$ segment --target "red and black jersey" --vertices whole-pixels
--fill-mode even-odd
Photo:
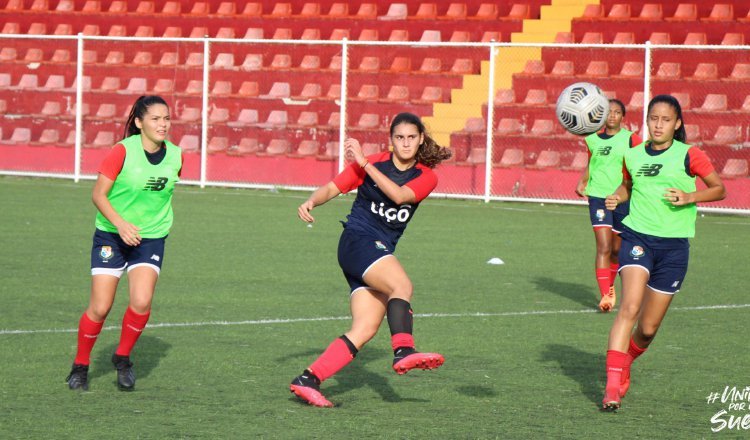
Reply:
[[[412,204],[397,205],[383,193],[369,175],[355,163],[345,169],[332,181],[343,194],[358,188],[358,193],[346,222],[345,228],[373,235],[379,239],[389,243],[394,249],[398,240],[416,211],[420,202],[430,194],[437,185],[437,175],[429,168],[419,163],[404,171],[398,170],[392,160],[392,153],[384,152],[367,157],[368,162],[399,186],[408,186],[415,194],[417,201]]]

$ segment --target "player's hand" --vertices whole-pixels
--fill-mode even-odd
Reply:
[[[309,213],[315,206],[312,200],[308,200],[302,204],[298,208],[298,215],[300,219],[306,222],[311,223],[315,221],[314,217]]]
[[[344,152],[346,159],[355,162],[361,166],[366,163],[366,159],[362,151],[361,145],[358,140],[351,138],[347,138],[344,142]]]
[[[619,195],[615,194],[611,194],[605,198],[605,206],[607,210],[613,211],[615,210],[621,199]]]
[[[674,206],[681,206],[693,203],[691,195],[679,189],[675,188],[667,188],[663,194],[663,198]]]
[[[116,225],[118,233],[125,244],[132,246],[138,246],[141,241],[141,237],[139,233],[140,228],[128,222],[123,222],[122,224]]]
[[[586,197],[586,193],[585,192],[587,184],[587,182],[579,181],[575,190],[576,194],[580,196],[581,197]]]

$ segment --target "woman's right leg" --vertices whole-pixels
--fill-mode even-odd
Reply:
[[[77,344],[77,351],[72,370],[66,381],[71,389],[88,389],[87,373],[90,362],[90,354],[101,330],[104,322],[112,306],[119,281],[117,276],[100,274],[92,276],[92,283],[90,301],[88,306],[79,321]]]
[[[629,266],[623,268],[620,272],[623,287],[621,304],[610,331],[606,361],[607,383],[603,402],[605,409],[617,409],[620,404],[620,390],[624,372],[628,362],[628,349],[633,328],[641,312],[646,287],[649,277],[649,272],[640,266]]]
[[[334,406],[320,392],[319,387],[321,383],[338,372],[352,361],[360,349],[370,340],[374,337],[385,316],[387,297],[381,293],[368,288],[361,288],[354,291],[351,296],[350,305],[352,316],[352,325],[349,331],[333,341],[319,357],[299,376],[292,381],[290,389],[294,394],[314,406],[327,407]]]
[[[597,283],[600,293],[600,298],[599,307],[602,312],[609,312],[613,310],[616,300],[610,284],[611,274],[612,235],[612,228],[603,226],[593,228],[594,230],[596,245],[595,272]]]

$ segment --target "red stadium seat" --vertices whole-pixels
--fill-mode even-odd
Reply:
[[[361,61],[358,70],[366,72],[377,72],[380,67],[380,58],[373,56],[364,56]]]
[[[178,144],[183,151],[183,152],[187,152],[192,153],[200,151],[201,144],[198,135],[184,135],[181,139]]]
[[[45,145],[50,144],[56,144],[60,142],[60,134],[58,130],[54,129],[44,129],[41,134],[37,142],[39,144]]]
[[[458,74],[466,75],[474,73],[473,61],[471,59],[457,58],[454,63],[450,70],[451,73]]]
[[[545,63],[541,60],[532,59],[527,61],[524,67],[523,74],[529,76],[544,75],[545,71]]]
[[[702,21],[713,22],[730,22],[734,20],[734,12],[732,4],[720,4],[718,3],[713,5],[712,9],[708,17],[701,18]]]
[[[229,139],[226,137],[215,136],[210,138],[207,146],[207,152],[210,154],[214,154],[226,151],[229,146]]]
[[[216,11],[215,15],[220,16],[225,16],[230,17],[236,15],[236,2],[231,1],[229,2],[221,2],[218,7]]]
[[[299,68],[305,70],[316,70],[320,68],[320,59],[318,55],[305,55],[300,63]]]
[[[215,82],[210,94],[214,96],[227,96],[232,94],[232,82],[220,80]]]
[[[60,102],[56,101],[45,101],[39,114],[40,116],[50,118],[56,117],[61,115],[62,111]]]
[[[332,84],[329,88],[328,92],[326,94],[326,98],[335,100],[340,99],[341,95],[341,85],[339,84]]]
[[[711,93],[707,94],[703,104],[700,108],[693,109],[696,111],[708,112],[725,111],[728,109],[728,103],[727,96],[723,94],[714,94]]]
[[[110,131],[99,131],[96,135],[94,141],[88,146],[95,148],[108,148],[112,147],[115,143],[115,134]]]
[[[609,75],[609,66],[607,61],[594,60],[589,63],[585,72],[585,76],[604,77]]]
[[[301,91],[299,96],[295,97],[295,99],[302,100],[318,98],[322,97],[322,86],[317,83],[306,83],[303,87],[302,91]]]
[[[159,61],[159,66],[175,66],[178,62],[178,56],[176,52],[164,52],[161,57]]]
[[[140,1],[137,6],[135,10],[136,15],[137,14],[154,14],[155,12],[155,5],[153,1]]]
[[[707,44],[707,35],[702,32],[691,32],[687,34],[685,39],[683,43],[685,45],[703,45]]]
[[[533,166],[535,168],[556,168],[560,166],[560,152],[558,151],[542,150],[536,160]]]
[[[526,96],[524,100],[524,104],[529,105],[548,105],[547,96],[547,91],[543,89],[529,89]]]
[[[614,37],[612,43],[615,44],[635,44],[636,42],[634,34],[631,32],[617,32]]]
[[[631,11],[630,4],[614,4],[610,9],[607,15],[607,19],[624,20],[629,20],[631,17]]]
[[[660,64],[656,74],[656,79],[679,79],[681,75],[680,68],[681,67],[679,63],[669,62],[665,62]]]
[[[43,35],[47,33],[46,30],[46,24],[42,23],[31,23],[30,27],[26,33],[29,35]]]
[[[145,94],[147,91],[147,82],[146,78],[135,77],[130,79],[128,85],[122,93],[137,94]]]
[[[515,94],[513,89],[498,89],[493,99],[493,103],[495,106],[499,106],[507,104],[511,104],[515,103]]]
[[[379,39],[378,35],[378,31],[375,29],[363,29],[360,34],[358,38],[359,41],[378,41]]]
[[[588,20],[601,20],[604,16],[604,7],[599,4],[586,4],[583,14],[579,19]]]
[[[415,14],[408,18],[426,20],[431,20],[436,19],[438,15],[437,10],[437,3],[420,3],[418,8]]]
[[[585,32],[582,38],[581,43],[586,44],[602,44],[604,41],[602,33],[598,32]]]
[[[502,19],[513,20],[522,20],[531,18],[531,9],[529,4],[523,3],[514,3],[511,8],[507,16],[503,17],[499,17]]]
[[[349,12],[348,7],[348,3],[336,2],[338,3],[332,3],[331,7],[326,15],[327,18],[335,18],[339,19],[343,18],[347,18]]]
[[[254,81],[243,81],[237,93],[239,97],[257,97],[259,94],[259,86],[258,82]]]
[[[353,18],[362,19],[373,19],[377,17],[377,3],[361,3],[356,14]]]
[[[356,126],[356,127],[364,129],[378,128],[380,125],[380,118],[378,114],[370,113],[361,114]]]
[[[101,1],[97,0],[87,0],[84,4],[81,10],[82,13],[97,13],[95,14],[101,13],[102,9],[101,5]]]
[[[132,61],[132,64],[137,65],[146,66],[150,66],[152,63],[152,56],[151,52],[137,51]]]
[[[691,145],[699,145],[702,143],[701,140],[700,127],[695,124],[684,124],[687,142]]]
[[[672,92],[671,95],[676,99],[677,99],[681,106],[683,111],[691,108],[691,96],[689,93],[679,92]]]
[[[178,116],[178,119],[183,122],[193,122],[197,121],[201,119],[201,112],[199,108],[189,107],[184,107]]]
[[[688,77],[691,79],[700,80],[711,80],[718,79],[718,66],[714,63],[698,63],[695,71],[692,77]]]
[[[740,143],[740,133],[741,127],[737,126],[732,126],[720,125],[717,129],[712,139],[703,140],[706,145],[719,146],[727,146]]]
[[[229,27],[220,27],[217,31],[215,38],[230,39],[234,39],[235,37],[235,32],[233,28]]]
[[[190,11],[188,15],[195,16],[205,16],[209,14],[210,10],[209,4],[206,2],[194,2]]]
[[[304,29],[301,36],[300,35],[300,40],[321,40],[321,36],[320,29],[316,28],[307,28],[305,29]]]
[[[81,31],[83,35],[88,36],[96,36],[100,35],[100,29],[98,25],[94,24],[86,24]]]
[[[541,137],[547,137],[553,134],[556,126],[553,120],[547,119],[536,119],[533,124],[529,132],[530,135]]]
[[[53,33],[53,35],[73,35],[73,29],[71,24],[67,23],[61,23],[56,26],[56,27]]]
[[[112,25],[107,35],[113,37],[123,37],[128,36],[127,29],[124,25]]]
[[[417,73],[437,73],[441,71],[441,60],[438,58],[425,58],[422,63]]]
[[[259,54],[247,54],[241,66],[241,70],[246,71],[254,71],[261,70],[263,66],[263,56]]]
[[[260,17],[262,14],[262,3],[256,2],[249,2],[245,4],[245,6],[241,14],[244,18],[253,17]]]
[[[273,8],[271,12],[267,17],[276,19],[280,18],[291,17],[292,15],[292,3],[273,3]]]
[[[411,70],[411,59],[407,57],[400,57],[396,56],[393,60],[389,69],[389,71],[394,72],[407,72]]]
[[[499,13],[497,5],[494,3],[482,3],[479,7],[476,14],[469,17],[470,19],[483,20],[494,20],[498,18]]]
[[[472,147],[470,151],[466,160],[467,164],[482,164],[486,163],[486,159],[487,149],[484,147]]]
[[[20,79],[17,85],[12,88],[23,90],[29,90],[38,88],[38,78],[36,74],[23,74]]]
[[[242,138],[237,146],[234,145],[229,147],[227,151],[227,155],[243,155],[254,154],[260,150],[260,145],[257,139],[253,138]]]
[[[574,43],[574,34],[571,32],[557,32],[553,43],[566,44]]]
[[[492,31],[485,31],[482,36],[481,41],[482,43],[495,41],[496,42],[502,41],[502,37],[500,32]]]
[[[395,29],[393,30],[392,30],[388,39],[388,41],[408,41],[409,39],[409,35],[407,30],[399,29]]]
[[[179,15],[181,12],[181,5],[179,1],[166,1],[161,11],[161,15]]]
[[[29,9],[30,11],[39,12],[45,12],[49,11],[49,2],[46,0],[33,0],[33,1]]]
[[[93,118],[98,119],[111,119],[116,117],[117,113],[115,104],[109,103],[102,103],[97,110],[93,117]]]
[[[745,159],[729,158],[720,172],[721,176],[725,178],[733,178],[744,177],[748,176],[749,172],[748,165],[748,161]]]
[[[153,27],[149,26],[138,26],[134,35],[136,37],[153,37],[154,35],[154,31]]]
[[[351,30],[347,29],[338,28],[333,30],[329,38],[329,40],[337,40],[350,39],[350,31]]]
[[[289,98],[291,95],[291,88],[289,83],[285,82],[274,82],[269,90],[268,94],[261,95],[258,97],[265,99],[276,99]]]
[[[361,100],[370,101],[378,99],[379,95],[379,88],[377,85],[365,84],[361,86],[355,98]]]
[[[259,28],[251,27],[247,29],[245,34],[243,38],[246,39],[263,39],[264,35],[264,31],[263,28]]]
[[[71,55],[69,50],[63,49],[56,49],[50,59],[50,62],[55,63],[67,63],[71,61]]]
[[[392,85],[389,91],[386,96],[382,101],[389,102],[396,102],[403,103],[408,102],[409,98],[409,90],[408,86],[396,85]]]
[[[285,139],[272,139],[269,143],[267,148],[263,153],[270,155],[276,155],[285,154],[290,151],[290,142]]]
[[[299,146],[296,151],[296,155],[301,156],[312,156],[317,155],[320,149],[320,145],[318,141],[306,139],[301,141]]]
[[[696,21],[698,17],[697,5],[693,3],[681,3],[678,4],[674,14],[672,17],[667,17],[665,21]]]
[[[449,42],[468,42],[471,40],[469,31],[465,31],[455,30],[451,35]]]
[[[290,54],[276,54],[270,63],[269,68],[276,70],[284,70],[292,68],[292,60]]]
[[[733,68],[731,74],[725,79],[729,80],[742,81],[746,81],[750,80],[750,64],[746,63],[736,63]]]
[[[644,67],[642,62],[638,61],[626,61],[623,65],[619,74],[615,76],[622,77],[627,77],[632,78],[643,77],[644,73]]]
[[[280,110],[272,110],[269,115],[265,122],[257,124],[260,128],[277,129],[275,128],[281,129],[286,128],[288,121],[288,115],[286,111]]]
[[[740,33],[734,33],[730,32],[725,34],[720,44],[723,45],[736,45],[740,46],[745,44],[744,34]]]
[[[637,91],[632,94],[629,104],[627,106],[628,109],[634,110],[643,109],[644,105],[643,103],[644,95],[642,91]]]
[[[561,167],[569,170],[584,170],[588,166],[589,160],[587,152],[576,152],[570,164],[566,167]]]
[[[303,128],[315,128],[318,124],[318,113],[314,111],[302,111],[299,116],[297,120],[296,125]]]
[[[174,82],[172,79],[168,79],[160,78],[156,82],[152,91],[156,94],[170,94],[174,92]]]
[[[202,38],[207,37],[209,36],[209,32],[207,27],[199,26],[195,26],[197,27],[193,27],[189,35],[189,38]]]
[[[501,118],[499,122],[495,131],[495,134],[502,135],[512,135],[521,134],[523,131],[523,127],[519,119],[515,118]]]
[[[120,51],[110,51],[107,55],[104,62],[106,64],[112,66],[120,65],[124,63],[124,52]]]
[[[637,19],[642,20],[655,21],[663,19],[663,12],[661,3],[647,3],[643,5],[643,6],[639,15]]]
[[[419,99],[414,101],[417,103],[429,103],[442,102],[442,93],[443,91],[441,87],[431,86],[426,86],[423,91]]]
[[[239,114],[236,120],[227,122],[227,125],[231,127],[243,127],[257,124],[259,121],[259,117],[257,109],[242,109]]]
[[[381,20],[403,20],[407,19],[408,14],[407,5],[404,3],[391,3],[385,16],[377,17]]]
[[[47,79],[44,86],[40,87],[39,90],[44,91],[62,91],[65,87],[65,77],[62,75],[50,75]]]
[[[225,123],[229,121],[229,109],[227,108],[213,107],[209,114],[208,121],[212,124],[220,124]]]
[[[16,48],[12,47],[5,47],[0,50],[0,62],[9,62],[16,61],[18,56]]]
[[[439,18],[451,20],[466,20],[468,15],[467,10],[467,5],[464,3],[450,3],[446,12],[445,16]]]
[[[555,76],[573,76],[575,73],[575,67],[573,61],[565,60],[557,60],[553,66],[552,70],[550,71],[550,75]]]
[[[328,66],[327,69],[331,70],[340,71],[342,68],[342,57],[337,55],[332,57]]]
[[[6,11],[16,11],[20,12],[24,10],[24,1],[22,0],[8,0],[8,1],[4,9]]]
[[[10,139],[6,142],[10,144],[15,144],[19,145],[28,144],[31,142],[31,129],[23,127],[16,127],[13,132]]]

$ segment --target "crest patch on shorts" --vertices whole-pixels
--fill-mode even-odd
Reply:
[[[110,246],[102,246],[99,254],[102,259],[102,261],[106,263],[113,256],[112,247]]]

